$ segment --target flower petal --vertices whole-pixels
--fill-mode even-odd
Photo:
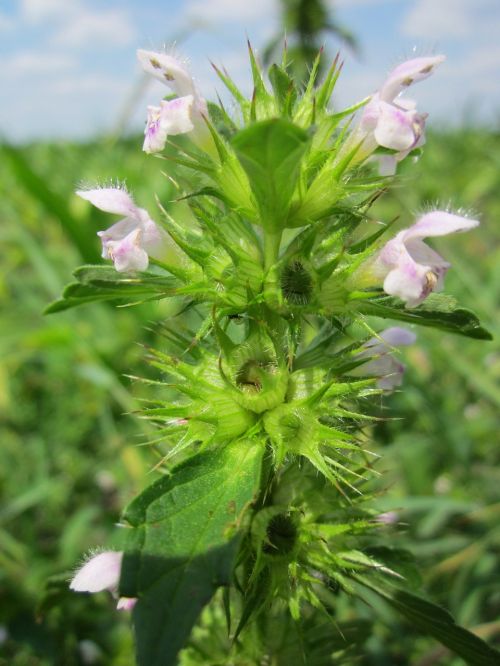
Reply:
[[[142,230],[137,228],[120,241],[110,241],[106,243],[106,248],[109,258],[113,260],[115,268],[117,272],[139,271],[145,271],[149,264],[149,259],[148,254],[142,246]]]
[[[70,584],[70,589],[80,592],[98,592],[104,590],[114,591],[118,588],[123,552],[105,551],[92,557],[77,571]]]
[[[171,55],[144,50],[137,50],[137,56],[140,63],[145,71],[164,83],[170,87],[173,91],[182,96],[191,94],[195,95],[195,88],[193,80],[186,66],[179,60]]]
[[[153,153],[160,152],[165,146],[167,138],[167,131],[162,122],[162,118],[161,107],[148,106],[147,111],[148,112],[143,149],[147,153]]]
[[[128,611],[133,609],[138,600],[137,598],[120,597],[118,601],[116,606],[117,610],[124,610]]]
[[[433,211],[420,217],[413,226],[404,231],[403,241],[419,238],[443,236],[452,233],[467,231],[478,226],[480,221],[474,220],[468,218],[443,211]]]
[[[389,75],[380,90],[380,98],[385,101],[392,102],[401,92],[414,83],[425,79],[432,74],[435,68],[446,59],[444,55],[436,55],[438,56],[420,57],[406,61],[397,66]]]
[[[392,347],[407,346],[415,343],[417,337],[414,332],[404,328],[395,326],[396,327],[391,327],[379,333],[379,336],[387,348]],[[375,341],[378,341],[376,337],[371,339]]]
[[[161,102],[161,121],[168,134],[176,135],[186,133],[192,131],[194,127],[192,116],[193,112],[194,98],[192,94],[172,100]]]
[[[106,187],[93,189],[76,191],[77,195],[93,204],[97,208],[105,212],[122,215],[127,217],[138,218],[138,209],[131,196],[126,189],[120,187],[116,188]]]
[[[385,102],[380,102],[378,121],[374,131],[375,139],[380,146],[398,151],[402,151],[407,150],[413,146],[420,135],[420,130],[417,134],[417,129],[420,129],[420,124],[416,122],[418,115],[415,111],[407,111],[396,106]]]
[[[397,296],[406,302],[407,307],[414,307],[423,301],[430,292],[433,291],[436,285],[432,278],[433,275],[428,266],[423,266],[413,261],[409,255],[399,261],[395,268],[389,271],[384,281],[383,286],[385,292],[390,295]]]

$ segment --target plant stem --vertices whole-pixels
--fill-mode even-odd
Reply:
[[[267,272],[276,263],[279,257],[279,253],[281,242],[282,232],[272,233],[265,231],[264,234],[264,266]]]

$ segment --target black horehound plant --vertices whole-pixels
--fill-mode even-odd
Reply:
[[[81,190],[76,193],[99,209],[123,218],[101,233],[103,256],[115,265],[81,266],[60,300],[48,307],[51,313],[92,301],[140,302],[175,297],[197,329],[169,321],[166,348],[149,351],[149,359],[164,379],[152,382],[156,396],[142,411],[158,428],[156,443],[163,451],[156,478],[123,512],[124,549],[93,554],[75,574],[70,587],[77,591],[112,590],[120,608],[132,610],[139,666],[182,664],[336,664],[353,657],[365,638],[356,617],[342,612],[349,600],[381,598],[420,631],[432,635],[471,664],[500,664],[500,654],[455,622],[447,612],[415,593],[407,581],[407,560],[392,547],[395,537],[374,507],[374,476],[380,473],[364,430],[373,418],[369,400],[400,385],[404,368],[395,355],[399,346],[414,342],[414,332],[397,327],[383,328],[376,322],[387,318],[481,339],[490,338],[473,313],[458,306],[452,297],[439,294],[449,265],[423,239],[473,229],[479,222],[448,210],[429,210],[398,233],[372,218],[371,205],[392,184],[398,163],[422,149],[426,116],[401,96],[407,88],[431,75],[443,56],[418,57],[395,67],[378,92],[346,110],[330,110],[330,100],[341,69],[336,59],[321,82],[316,79],[321,53],[302,88],[289,75],[286,55],[264,75],[250,48],[254,90],[248,100],[225,71],[215,70],[233,97],[232,112],[201,97],[185,64],[172,54],[138,51],[143,68],[175,92],[149,109],[143,150],[168,160],[160,164],[178,189],[177,204],[159,200],[154,221],[123,186]]]

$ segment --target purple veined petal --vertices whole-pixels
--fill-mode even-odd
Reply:
[[[385,102],[380,102],[378,121],[374,131],[374,135],[375,139],[380,146],[398,151],[406,150],[413,146],[417,139],[415,129],[415,120],[416,112],[412,111],[406,111],[394,105],[389,104]]]
[[[117,610],[122,610],[129,611],[133,609],[138,600],[137,598],[120,597],[118,601],[116,606]]]
[[[389,75],[380,90],[380,98],[387,102],[391,102],[404,90],[414,83],[418,82],[425,79],[432,74],[435,68],[445,60],[445,55],[435,55],[437,56],[421,57],[412,59],[404,62],[397,66]]]
[[[413,226],[405,230],[403,239],[405,242],[411,239],[420,239],[428,237],[432,237],[443,236],[452,233],[467,231],[478,226],[480,221],[474,220],[468,218],[443,211],[433,211],[420,217]]]
[[[70,589],[80,592],[99,592],[105,590],[116,591],[119,582],[123,552],[105,551],[92,557],[77,571],[70,584]]]
[[[194,128],[193,119],[193,114],[194,98],[192,94],[172,100],[161,102],[161,123],[168,134],[175,135],[191,132]]]
[[[116,272],[141,271],[146,270],[149,264],[149,258],[147,253],[142,246],[141,241],[142,230],[138,228],[133,231],[120,241],[111,241],[107,242],[106,246],[108,257],[113,260]]]
[[[162,114],[161,107],[148,106],[147,111],[147,120],[145,130],[144,132],[145,136],[143,147],[144,152],[149,153],[154,153],[159,152],[164,149],[167,139],[167,133],[166,129],[162,123]]]
[[[88,201],[93,205],[102,211],[134,218],[138,217],[137,208],[130,194],[123,188],[102,187],[93,189],[75,191],[78,196]]]
[[[153,76],[170,87],[176,93],[181,96],[188,95],[196,95],[194,82],[187,67],[178,59],[171,55],[144,50],[137,50],[137,56],[139,61],[145,72]]]

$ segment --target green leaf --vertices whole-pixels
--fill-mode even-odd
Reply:
[[[294,82],[284,70],[273,63],[269,70],[269,79],[273,88],[280,109],[283,114],[287,116],[291,116],[297,97],[297,90]]]
[[[259,208],[262,226],[273,232],[279,231],[285,226],[290,203],[299,174],[301,159],[308,145],[308,137],[306,132],[285,119],[273,119],[254,124],[235,135],[232,142],[238,157],[248,177]]]
[[[78,281],[69,284],[65,287],[62,298],[50,304],[45,310],[45,314],[51,314],[92,302],[119,300],[130,302],[144,301],[154,299],[160,299],[175,295],[181,283],[177,279],[170,276],[163,276],[152,273],[128,274],[118,273],[112,266],[87,265],[78,268],[73,272]]]
[[[399,299],[385,296],[375,300],[360,302],[357,309],[365,314],[398,320],[438,329],[476,339],[491,340],[492,336],[481,324],[477,316],[470,310],[458,307],[454,298],[441,294],[431,294],[422,305],[413,309],[407,309]]]
[[[437,605],[423,598],[389,584],[359,576],[354,576],[354,579],[383,598],[397,611],[403,616],[417,629],[432,636],[464,659],[470,666],[497,666],[500,662],[500,652],[490,647],[476,635],[456,624],[453,618],[448,612]]]
[[[122,596],[139,596],[133,615],[135,626],[139,666],[174,666],[178,652],[184,645],[202,609],[220,585],[229,585],[240,540],[241,523],[246,510],[258,491],[263,448],[262,442],[239,440],[223,448],[197,454],[182,463],[169,475],[158,480],[131,503],[124,513],[125,520],[133,526],[123,562],[120,589]]]

